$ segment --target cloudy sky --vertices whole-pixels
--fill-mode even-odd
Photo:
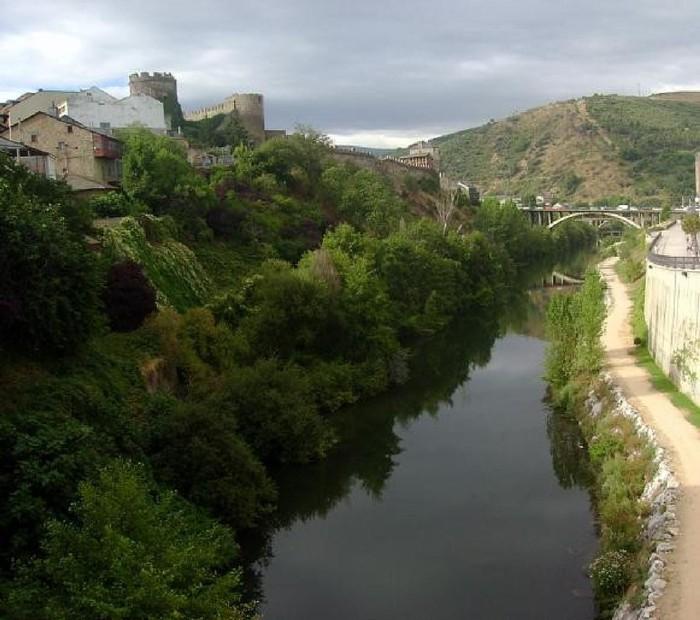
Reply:
[[[263,92],[266,98],[266,123],[269,128],[291,128],[299,121],[331,134],[337,142],[381,146],[395,146],[475,125],[554,100],[602,92],[631,94],[680,89],[700,89],[700,3],[695,0],[262,0],[162,0],[72,1],[29,0],[4,6],[0,23],[0,101],[37,88],[76,88],[97,85],[117,95],[128,95],[128,74],[135,71],[170,71],[177,76],[180,100],[186,110],[216,101],[233,92]]]

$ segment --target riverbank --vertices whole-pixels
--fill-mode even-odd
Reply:
[[[600,271],[607,285],[611,302],[601,339],[604,348],[607,368],[614,383],[619,386],[628,402],[640,413],[646,423],[655,431],[659,443],[670,455],[672,465],[680,481],[682,493],[678,508],[680,533],[675,542],[675,548],[669,556],[666,574],[669,584],[665,594],[658,602],[657,617],[666,620],[696,620],[700,614],[700,575],[693,564],[700,555],[700,434],[666,395],[655,390],[647,371],[639,367],[633,353],[633,337],[629,319],[632,304],[626,288],[614,270],[615,259],[608,259],[601,263]]]

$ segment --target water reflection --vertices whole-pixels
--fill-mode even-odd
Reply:
[[[500,587],[512,589],[514,597],[522,584],[512,584],[533,564],[556,572],[537,586],[550,598],[545,603],[523,589],[523,618],[546,617],[554,604],[575,610],[566,618],[592,618],[592,602],[566,603],[573,592],[591,595],[583,571],[595,544],[586,497],[563,498],[557,489],[586,489],[590,478],[585,447],[574,419],[541,403],[545,388],[540,379],[544,312],[551,292],[538,289],[514,293],[502,315],[483,321],[466,320],[418,347],[411,360],[411,380],[397,389],[339,413],[332,419],[341,441],[325,461],[309,466],[285,468],[275,474],[280,491],[278,510],[265,529],[246,534],[242,545],[248,568],[245,574],[249,600],[265,601],[264,577],[273,559],[276,567],[273,590],[277,615],[268,620],[284,620],[278,613],[283,601],[292,601],[287,618],[300,618],[310,596],[318,597],[316,609],[340,618],[354,618],[372,608],[377,618],[422,617],[420,611],[394,599],[396,582],[387,591],[356,602],[358,611],[336,611],[350,589],[362,586],[363,580],[354,573],[369,553],[375,566],[373,577],[396,571],[400,583],[426,578],[425,590],[435,593],[453,579],[455,571],[466,580],[459,596],[452,591],[434,605],[444,618],[469,617],[462,612],[491,609],[489,617],[505,617],[506,602],[492,600]],[[311,585],[289,594],[279,577],[292,566],[302,573],[323,570],[322,564],[344,584]],[[470,549],[482,539],[492,557],[474,565],[474,557],[449,557],[440,532],[442,520],[455,531],[453,543]],[[436,556],[422,565],[417,557],[406,566],[389,568],[407,552],[404,537],[424,536],[432,542],[417,544],[430,558],[433,543]],[[362,535],[397,538],[392,544],[384,537],[377,552],[361,551],[338,539]],[[337,558],[329,548],[346,554],[347,572],[338,572]],[[472,376],[480,367],[477,394],[480,402],[471,402]],[[492,362],[493,344],[507,332],[522,334],[499,340],[500,356]],[[416,487],[433,499],[427,504],[420,493],[413,498]],[[485,523],[481,514],[488,514],[495,524]],[[459,471],[457,489],[450,479]],[[418,532],[415,519],[426,519]],[[502,444],[503,454],[493,442]],[[357,545],[368,544],[359,537]],[[282,556],[274,559],[274,549]]]

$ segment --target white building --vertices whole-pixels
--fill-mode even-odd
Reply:
[[[140,94],[118,99],[106,92],[96,87],[70,94],[58,105],[58,117],[67,116],[88,127],[106,130],[137,126],[141,126],[156,131],[163,132],[167,130],[163,103],[149,96]]]

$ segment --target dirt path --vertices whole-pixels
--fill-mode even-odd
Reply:
[[[662,620],[700,620],[700,431],[686,420],[684,414],[670,402],[666,395],[654,389],[645,370],[637,366],[631,352],[633,341],[629,319],[631,304],[625,285],[620,281],[613,269],[616,259],[608,259],[601,264],[601,272],[608,285],[612,301],[602,338],[609,371],[629,401],[641,414],[646,422],[656,430],[660,443],[669,451],[677,477],[681,482],[682,496],[678,507],[681,533],[675,542],[677,547],[671,555],[667,575],[669,587],[659,602],[658,617]]]

